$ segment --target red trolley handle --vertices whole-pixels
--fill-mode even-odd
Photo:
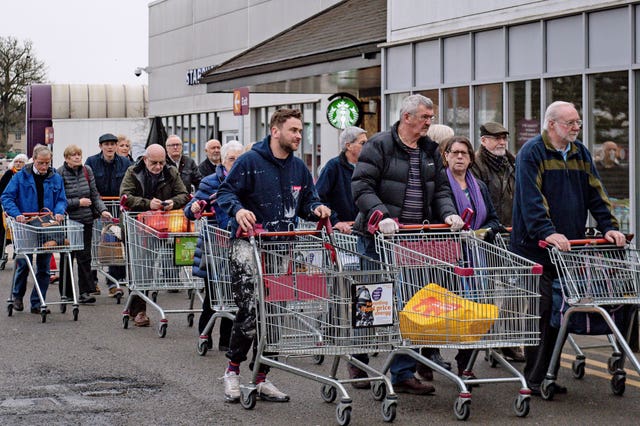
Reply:
[[[450,225],[442,223],[443,224],[400,224],[397,218],[392,219],[397,223],[400,230],[407,231],[417,231],[424,230],[422,231],[449,229]],[[384,214],[379,210],[375,210],[372,214],[368,222],[367,229],[369,233],[374,234],[378,231],[380,222],[383,218]],[[470,216],[472,217],[465,221],[465,225],[464,229],[469,229],[469,224],[473,215]],[[474,210],[466,209],[472,212]]]
[[[577,246],[600,245],[611,245],[612,243],[604,238],[598,238],[596,239],[581,239],[569,240],[570,246]],[[553,245],[543,240],[538,241],[538,246],[541,248],[547,248]],[[634,234],[626,234],[625,237],[628,244],[634,239]]]

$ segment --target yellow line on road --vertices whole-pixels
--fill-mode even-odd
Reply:
[[[585,375],[589,375],[605,379],[610,380],[611,376],[608,372],[608,367],[607,363],[602,362],[587,358],[585,366]],[[640,376],[626,361],[624,366],[632,368],[626,368],[627,377],[625,382],[627,386],[632,386],[640,388],[640,380],[632,380],[631,377],[640,378]],[[572,370],[572,364],[575,359],[575,356],[562,353],[561,359],[570,361],[571,362],[563,361],[560,362],[561,367]],[[589,366],[598,368],[596,369],[592,368],[588,368]]]

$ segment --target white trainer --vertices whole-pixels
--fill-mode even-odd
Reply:
[[[224,383],[224,390],[225,398],[226,402],[239,402],[241,394],[240,391],[240,376],[232,371],[227,371],[223,377]]]
[[[286,394],[277,389],[275,385],[271,382],[267,380],[258,384],[257,385],[257,394],[262,400],[274,402],[289,402],[290,397]]]

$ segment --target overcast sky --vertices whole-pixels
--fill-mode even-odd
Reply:
[[[147,84],[147,77],[144,72],[141,77],[134,76],[134,68],[148,66],[148,8],[149,0],[0,0],[0,35],[16,37],[21,40],[31,39],[37,58],[46,64],[48,80],[53,83],[130,84]]]

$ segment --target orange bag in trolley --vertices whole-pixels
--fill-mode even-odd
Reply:
[[[146,225],[158,231],[163,232],[177,233],[186,232],[191,232],[191,223],[185,216],[183,210],[177,209],[179,210],[172,210],[167,212],[163,211],[149,211],[138,214],[137,219]]]
[[[436,284],[431,283],[417,292],[409,301],[399,315],[401,335],[405,339],[410,339],[413,344],[440,344],[470,342],[478,341],[489,331],[499,314],[499,308],[492,304],[480,304],[461,297]]]

